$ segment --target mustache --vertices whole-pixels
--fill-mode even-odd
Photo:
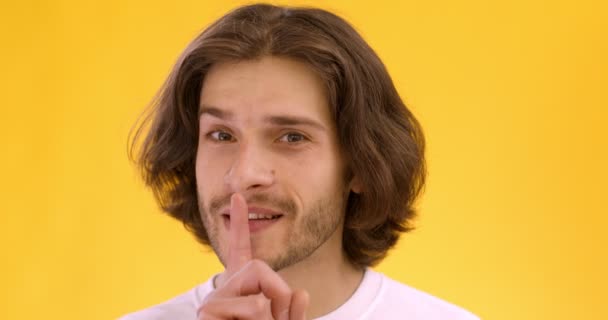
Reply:
[[[288,199],[283,199],[276,197],[263,193],[257,193],[246,197],[247,204],[254,203],[257,205],[262,205],[266,206],[269,205],[273,208],[277,209],[286,214],[290,214],[296,211],[296,205],[292,200]],[[214,198],[210,201],[209,210],[210,213],[215,214],[220,210],[225,207],[229,207],[232,194],[227,195]]]

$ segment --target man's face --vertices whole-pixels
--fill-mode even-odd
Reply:
[[[224,265],[228,254],[230,196],[237,192],[243,194],[249,206],[249,222],[253,258],[263,260],[276,270],[289,266],[319,252],[340,256],[344,206],[348,188],[334,122],[330,114],[324,87],[319,77],[305,64],[288,59],[273,57],[265,57],[259,60],[214,65],[205,77],[200,98],[200,128],[196,164],[196,175],[200,212],[212,246]]]

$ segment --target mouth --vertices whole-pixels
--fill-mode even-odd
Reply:
[[[278,222],[283,218],[283,214],[271,211],[271,210],[259,208],[249,208],[248,220],[249,224],[249,229],[252,234],[261,231],[270,227]],[[225,212],[222,216],[224,221],[225,226],[229,231],[230,227],[230,214]]]
[[[280,218],[282,215],[279,214],[275,215],[261,214],[253,213],[249,212],[248,217],[249,221],[262,220],[274,220]]]

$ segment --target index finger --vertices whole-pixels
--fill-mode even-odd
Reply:
[[[248,209],[246,201],[242,195],[236,193],[231,196],[230,215],[229,248],[227,263],[226,268],[229,274],[234,274],[252,259],[251,248],[250,235],[248,217]]]

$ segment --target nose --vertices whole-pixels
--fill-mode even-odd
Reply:
[[[265,152],[259,148],[249,143],[241,143],[239,147],[238,152],[224,179],[226,183],[232,192],[240,192],[250,191],[254,189],[261,189],[270,186],[274,183],[275,176],[275,172],[271,167],[271,162],[264,157]]]

